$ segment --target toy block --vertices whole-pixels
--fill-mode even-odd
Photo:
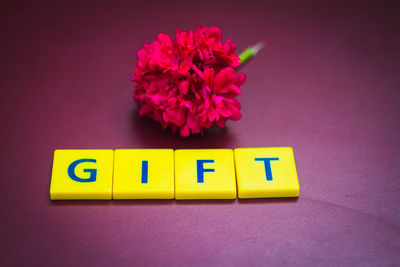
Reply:
[[[55,150],[54,154],[52,176],[50,190],[50,197],[52,200],[73,199],[111,199],[112,195],[113,165],[113,150],[67,150]]]
[[[181,149],[175,151],[175,199],[236,199],[236,185],[234,161],[233,154],[233,150],[229,149]]]
[[[238,198],[259,198],[282,197],[299,197],[299,185],[294,158],[292,147],[276,147],[274,148],[238,148],[234,150],[236,170],[238,193]]]
[[[174,199],[174,153],[173,149],[115,149],[114,168],[113,195],[114,199]]]

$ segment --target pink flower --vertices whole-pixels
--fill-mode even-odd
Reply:
[[[245,81],[245,74],[236,72],[236,68],[241,64],[239,58],[235,53],[236,47],[230,39],[223,43],[221,41],[221,30],[217,27],[202,27],[198,26],[195,31],[184,32],[177,28],[175,40],[171,39],[168,35],[160,33],[155,41],[150,44],[145,44],[143,48],[138,51],[137,56],[138,60],[132,80],[137,83],[134,92],[134,100],[141,104],[139,116],[147,116],[159,122],[164,129],[170,127],[174,133],[179,130],[181,136],[188,136],[192,134],[204,133],[205,129],[209,128],[215,124],[219,127],[223,127],[228,119],[237,120],[241,118],[239,101],[235,97],[241,93],[240,87]]]

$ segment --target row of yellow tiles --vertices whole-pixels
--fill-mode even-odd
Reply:
[[[56,150],[54,154],[52,177],[50,189],[50,196],[51,200],[62,199],[196,199],[235,199],[237,195],[241,198],[299,197],[299,186],[292,147],[275,147],[271,148],[204,149],[138,149],[94,150]]]

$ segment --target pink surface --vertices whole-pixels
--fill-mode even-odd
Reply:
[[[65,3],[3,3],[2,13],[0,97],[1,146],[3,154],[0,159],[1,197],[1,265],[52,266],[213,265],[387,265],[400,265],[400,144],[399,71],[400,67],[399,6],[388,2],[305,2],[301,3],[236,1],[166,2],[145,1],[141,3]],[[300,199],[209,201],[70,201],[50,202],[49,197],[50,175],[54,148],[233,148],[255,146],[293,146],[301,189]],[[137,119],[137,108],[131,98],[133,86],[130,81],[136,59],[135,53],[144,43],[153,41],[159,32],[173,33],[178,26],[187,31],[198,24],[221,27],[224,39],[232,37],[240,50],[263,39],[266,43],[265,49],[242,70],[247,73],[247,81],[242,87],[241,101],[243,118],[238,122],[229,122],[225,130],[213,129],[203,137],[197,136],[183,139],[161,130],[159,125],[147,119]]]

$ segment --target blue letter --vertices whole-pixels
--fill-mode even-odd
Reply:
[[[144,183],[148,183],[148,162],[149,161],[146,160],[142,161],[142,178],[141,182]]]
[[[214,163],[214,160],[197,160],[197,182],[199,183],[203,183],[204,181],[204,172],[214,172],[214,169],[204,169],[203,167],[203,163]]]
[[[272,173],[271,168],[270,161],[277,160],[279,160],[279,158],[255,158],[255,161],[264,161],[266,177],[267,182],[268,181],[272,181]]]
[[[75,172],[75,168],[76,168],[78,164],[88,162],[92,163],[96,163],[96,160],[94,159],[80,159],[71,163],[69,167],[68,168],[68,174],[71,179],[78,182],[92,182],[96,181],[97,169],[86,169],[82,170],[85,172],[89,172],[90,173],[90,177],[88,178],[80,178],[76,176]]]

